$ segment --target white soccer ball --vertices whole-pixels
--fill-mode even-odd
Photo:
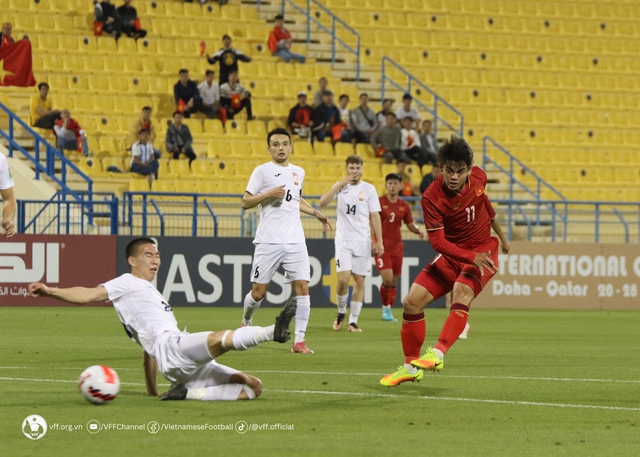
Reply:
[[[79,388],[84,397],[91,403],[96,404],[105,404],[110,402],[115,398],[119,391],[120,385],[120,380],[115,370],[103,365],[96,365],[88,368],[81,373],[79,380]]]

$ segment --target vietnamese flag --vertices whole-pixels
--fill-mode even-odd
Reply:
[[[32,70],[32,49],[30,41],[26,40],[20,40],[19,42],[0,47],[0,86],[20,86],[24,87],[31,86],[35,86],[36,82]]]
[[[176,111],[183,113],[187,107],[186,103],[181,99],[179,99]]]

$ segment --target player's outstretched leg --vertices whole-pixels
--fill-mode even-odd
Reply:
[[[168,391],[160,395],[159,400],[166,401],[185,400],[187,395],[188,390],[183,383],[174,383]]]
[[[411,373],[404,365],[400,365],[395,372],[389,374],[383,377],[380,381],[380,385],[387,387],[393,387],[398,385],[404,382],[410,381],[412,382],[419,381],[423,378],[424,374],[424,370],[414,370],[413,369]]]
[[[221,401],[252,400],[261,395],[262,389],[262,383],[258,378],[240,372],[236,372],[229,377],[228,382],[205,387],[193,388],[187,388],[185,384],[181,383],[176,383],[166,392],[158,397],[162,401],[199,400],[202,401]],[[230,369],[222,365],[216,364],[217,368],[213,371],[225,371]]]
[[[444,366],[443,357],[442,353],[438,354],[438,350],[428,346],[426,353],[418,359],[411,361],[412,366],[420,369],[438,372],[442,370]]]
[[[296,313],[296,297],[291,297],[285,304],[276,319],[274,331],[274,341],[282,343],[287,342],[290,338],[289,326]]]

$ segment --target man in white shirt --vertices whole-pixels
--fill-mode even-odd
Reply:
[[[412,97],[409,93],[405,93],[403,97],[403,105],[396,110],[396,117],[399,122],[406,117],[410,117],[413,121],[412,127],[417,130],[419,126],[419,114],[416,108],[411,106],[412,104]]]
[[[6,158],[1,152],[0,155],[0,196],[3,202],[3,207],[1,227],[3,236],[8,237],[14,236],[15,228],[13,220],[15,216],[17,206],[13,190],[14,184],[9,166],[8,165]]]
[[[209,107],[208,114],[207,112],[209,118],[217,118],[220,107],[220,102],[219,87],[218,83],[213,82],[215,72],[212,70],[206,70],[205,76],[205,80],[197,86],[201,97],[203,106]]]
[[[253,399],[260,395],[262,388],[261,380],[218,363],[214,359],[230,350],[244,350],[267,341],[287,342],[290,338],[288,327],[295,312],[295,302],[289,299],[273,326],[265,327],[249,327],[226,331],[190,333],[180,330],[170,305],[152,283],[156,276],[160,265],[160,254],[151,238],[136,238],[126,246],[126,257],[132,271],[94,288],[77,287],[67,288],[49,287],[41,283],[32,283],[27,288],[32,297],[50,297],[70,303],[81,304],[104,301],[112,301],[115,310],[128,336],[143,348],[145,380],[149,396],[158,396],[156,377],[158,369],[173,385],[171,389],[160,396],[160,400],[242,400]]]
[[[149,141],[150,135],[150,131],[144,128],[139,131],[139,141],[133,144],[131,148],[132,156],[130,164],[130,171],[136,173],[148,176],[149,183],[151,184],[153,180],[157,178],[159,163],[157,160],[153,146]]]
[[[296,353],[314,353],[306,346],[305,337],[310,311],[309,283],[310,279],[310,263],[300,216],[300,212],[316,217],[323,225],[323,231],[330,227],[328,220],[322,213],[309,205],[301,196],[305,175],[305,170],[288,162],[292,149],[291,135],[286,129],[276,128],[267,135],[268,150],[272,160],[255,168],[251,176],[242,200],[242,206],[245,210],[259,206],[260,210],[260,222],[254,239],[255,251],[250,278],[253,289],[245,296],[242,326],[251,325],[253,315],[266,295],[271,279],[281,265],[285,272],[285,282],[292,282],[297,304],[295,320],[295,337],[291,352]]]
[[[369,183],[361,181],[363,160],[360,156],[352,155],[346,158],[346,176],[335,184],[320,199],[320,206],[327,206],[332,200],[337,199],[337,215],[335,245],[335,256],[338,279],[337,295],[338,313],[332,328],[337,331],[341,330],[346,313],[350,277],[353,276],[355,284],[350,303],[351,311],[347,331],[352,332],[361,332],[358,322],[364,296],[364,278],[371,275],[371,254],[381,256],[384,252],[380,214],[381,209],[376,189]],[[370,225],[373,227],[376,241],[372,245]]]

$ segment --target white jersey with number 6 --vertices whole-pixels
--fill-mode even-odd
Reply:
[[[336,232],[335,241],[366,241],[370,240],[370,229],[369,218],[371,213],[381,211],[379,200],[375,187],[369,183],[362,181],[355,185],[349,184],[342,187],[334,199],[337,199],[337,215]]]
[[[272,162],[268,162],[255,168],[246,187],[246,191],[255,196],[263,193],[271,189],[285,185],[285,196],[281,199],[267,199],[260,205],[260,222],[253,243],[275,243],[279,244],[290,243],[304,243],[305,239],[300,216],[300,198],[305,175],[305,171],[300,167],[290,164],[284,168]]]

